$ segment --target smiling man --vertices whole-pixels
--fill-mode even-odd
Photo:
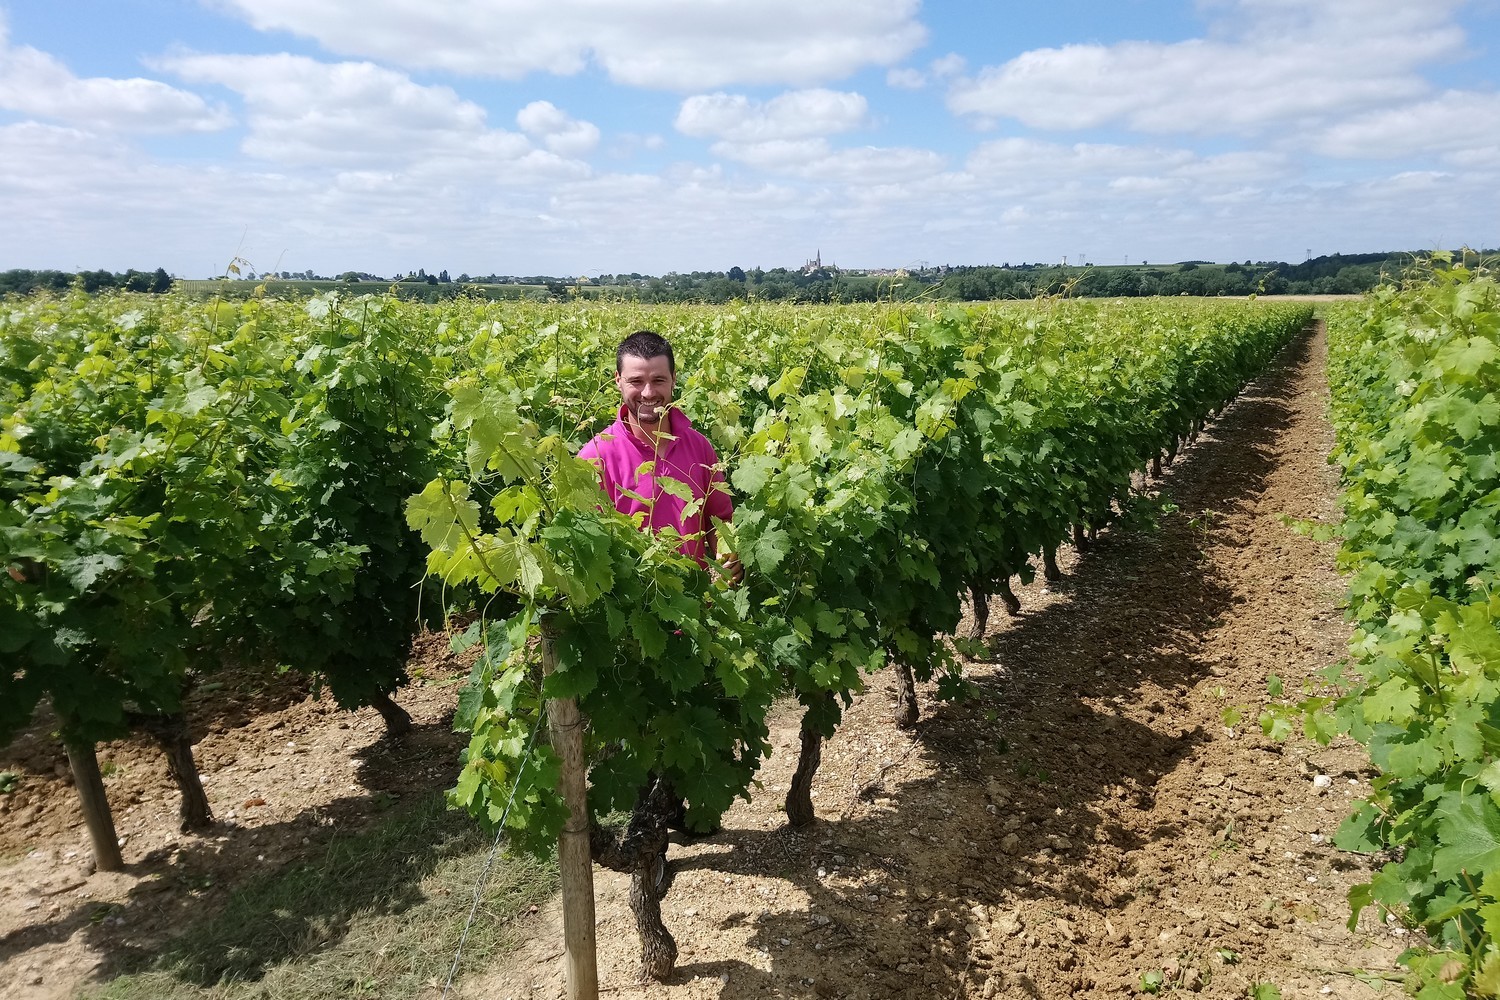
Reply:
[[[728,521],[734,512],[715,449],[705,436],[693,428],[685,414],[671,405],[676,386],[675,359],[669,342],[654,331],[638,331],[625,338],[617,349],[615,381],[622,397],[616,421],[584,446],[578,454],[599,466],[603,485],[616,509],[628,515],[644,514],[643,527],[656,532],[671,526],[684,538],[680,550],[706,566],[717,555],[712,518]],[[688,501],[660,487],[662,476],[687,484],[694,500],[704,501],[690,511]],[[744,574],[738,559],[731,555],[721,565],[731,583],[738,583]]]

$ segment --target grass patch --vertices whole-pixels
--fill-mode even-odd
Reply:
[[[349,998],[409,998],[444,982],[473,901],[473,891],[489,851],[490,841],[467,816],[446,810],[439,795],[386,818],[376,829],[332,841],[322,859],[254,878],[235,891],[222,911],[168,944],[156,958],[88,995],[105,1000],[176,1000],[180,998],[319,1000],[334,996]],[[555,864],[501,856],[496,861],[464,952],[460,973],[481,967],[487,959],[518,944],[522,936],[508,918],[549,897],[557,888]]]

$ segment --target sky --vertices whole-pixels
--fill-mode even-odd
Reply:
[[[222,275],[236,258],[250,271],[584,275],[799,266],[814,255],[845,268],[1044,262],[1299,261],[1319,254],[1500,246],[1500,0],[989,0],[361,0],[0,0],[0,268],[165,269],[184,278]]]

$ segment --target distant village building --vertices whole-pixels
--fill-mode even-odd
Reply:
[[[806,260],[802,269],[802,274],[810,274],[816,271],[824,269],[825,266],[821,259],[821,252],[819,248],[814,258]],[[837,270],[837,264],[829,263],[826,268]]]

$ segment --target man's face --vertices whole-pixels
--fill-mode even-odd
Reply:
[[[616,373],[616,381],[627,413],[643,426],[653,428],[659,425],[671,402],[675,388],[675,378],[665,355],[649,359],[627,355],[622,358],[620,370]]]

